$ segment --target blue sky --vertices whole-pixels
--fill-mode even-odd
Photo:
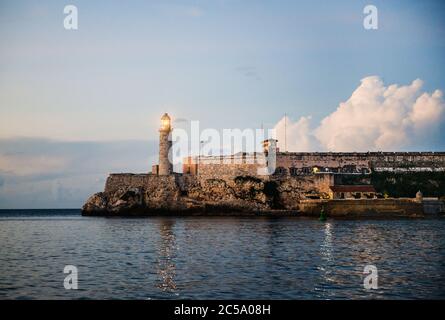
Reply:
[[[100,177],[113,170],[126,171],[143,170],[140,163],[146,163],[154,155],[159,118],[166,111],[178,118],[201,121],[201,127],[224,128],[258,128],[262,122],[272,128],[286,112],[293,120],[308,115],[315,124],[337,109],[340,103],[347,100],[365,77],[378,75],[386,84],[408,85],[417,78],[423,79],[423,91],[445,90],[445,30],[444,25],[445,3],[441,1],[232,1],[228,0],[200,1],[7,1],[0,0],[0,132],[1,146],[10,146],[7,153],[0,148],[0,200],[0,207],[20,207],[24,202],[19,196],[21,185],[28,175],[24,169],[11,167],[9,156],[22,154],[25,160],[34,157],[50,158],[54,153],[37,148],[31,152],[25,145],[15,143],[20,139],[59,148],[61,143],[74,151],[60,153],[60,157],[90,155],[93,144],[111,146],[114,141],[142,141],[134,150],[134,158],[125,156],[118,167],[97,152],[96,170],[84,170],[85,176],[93,172]],[[75,4],[79,11],[79,31],[68,31],[63,28],[63,7],[68,4]],[[374,4],[379,9],[379,30],[365,30],[362,25],[364,6]],[[54,185],[61,176],[72,177],[72,172],[61,164],[50,171],[59,177],[42,173],[40,179]],[[64,202],[48,199],[40,206],[80,205],[85,194],[77,192],[73,199]],[[443,150],[443,139],[436,138],[426,145],[428,149]],[[31,179],[39,179],[39,174],[34,172]],[[147,150],[138,150],[146,142]],[[32,206],[34,202],[28,201],[25,206]],[[119,145],[128,152],[130,148]]]

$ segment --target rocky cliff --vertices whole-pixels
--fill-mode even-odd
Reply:
[[[309,178],[280,181],[267,178],[263,179],[250,176],[224,177],[220,178],[175,174],[167,176],[160,176],[148,174],[113,174],[108,177],[104,192],[97,193],[90,197],[82,209],[83,215],[120,215],[125,214],[146,215],[164,213],[172,213],[176,214],[184,212],[191,213],[220,213],[241,212],[248,213],[269,212],[273,210],[291,210],[296,208],[296,204],[304,190],[308,190],[308,185],[312,185],[312,192],[318,192],[317,186],[326,179],[319,178],[314,181]],[[325,184],[329,185],[329,181],[325,180]]]
[[[313,175],[295,178],[266,177],[262,178],[244,175],[240,176],[223,176],[218,178],[205,176],[174,174],[166,176],[161,176],[149,174],[113,174],[108,177],[104,192],[97,193],[90,197],[81,210],[84,215],[105,215],[109,216],[136,215],[176,215],[191,214],[202,215],[206,214],[243,215],[292,215],[301,214],[318,216],[323,206],[333,216],[367,216],[371,215],[384,216],[422,216],[422,205],[410,199],[395,201],[380,199],[366,201],[358,200],[344,201],[322,200],[309,200],[312,196],[326,198],[329,187],[333,182],[331,175]]]

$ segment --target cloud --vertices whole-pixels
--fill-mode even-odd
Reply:
[[[309,117],[302,117],[296,123],[288,119],[287,144],[289,151],[371,151],[375,150],[390,151],[413,149],[423,150],[430,140],[434,140],[441,134],[445,123],[445,105],[442,92],[438,89],[431,93],[421,91],[423,83],[420,79],[416,79],[410,85],[401,86],[394,84],[386,86],[378,76],[372,76],[362,79],[361,83],[346,102],[342,102],[335,111],[323,119],[319,125],[311,130]],[[284,148],[284,118],[275,125],[280,148]]]
[[[56,156],[49,157],[44,155],[24,157],[20,154],[4,155],[0,154],[0,170],[7,174],[22,176],[37,174],[46,174],[51,172],[60,170],[65,168],[67,164],[66,159],[62,157]]]
[[[20,138],[0,139],[0,208],[79,208],[90,195],[103,189],[107,175],[112,172],[148,172],[151,168],[151,163],[155,163],[157,156],[157,142],[137,140],[98,142],[77,142],[57,141],[46,139]]]
[[[252,66],[240,66],[236,68],[237,71],[246,77],[251,78],[253,78],[257,80],[261,80],[261,78],[258,73],[257,68]]]
[[[275,126],[276,132],[276,138],[278,141],[279,146],[282,151],[286,150],[289,151],[301,152],[311,150],[316,150],[315,146],[318,146],[318,142],[315,137],[311,134],[310,123],[311,117],[301,117],[298,121],[294,122],[287,117],[283,117]],[[287,137],[285,140],[285,136]]]

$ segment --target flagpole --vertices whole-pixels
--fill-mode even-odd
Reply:
[[[287,152],[287,113],[285,113],[285,138],[284,136],[285,144],[285,152]]]

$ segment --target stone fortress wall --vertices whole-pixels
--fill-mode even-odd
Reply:
[[[378,152],[354,153],[290,152],[278,152],[276,156],[276,174],[291,176],[304,175],[323,172],[336,174],[341,173],[369,173],[373,171],[382,172],[445,172],[445,152]],[[190,157],[184,162],[184,173],[197,174],[207,176],[221,176],[226,175],[233,176],[245,174],[256,176],[258,171],[265,163],[263,154],[250,154],[242,153],[234,156]]]
[[[183,160],[183,173],[208,177],[234,177],[242,175],[258,176],[259,169],[265,167],[266,164],[264,154],[255,154],[239,153],[239,154],[227,156],[212,156],[192,157],[188,157]]]
[[[375,152],[359,153],[355,152],[351,153],[307,153],[303,152],[297,153],[280,153],[277,154],[277,167],[285,169],[287,174],[301,174],[313,172],[315,167],[318,172],[347,173],[368,173],[372,171],[409,172],[429,171],[432,172],[445,172],[445,152]]]
[[[194,185],[198,181],[195,177],[191,175],[173,174],[165,176],[154,175],[150,173],[144,174],[122,173],[111,173],[106,180],[104,191],[106,193],[112,193],[117,192],[120,190],[125,190],[130,188],[141,189],[159,190],[158,193],[162,191],[163,187],[171,186],[175,186],[179,192],[185,192]]]
[[[236,177],[250,177],[264,182],[271,181],[277,182],[279,190],[282,194],[282,201],[290,205],[300,199],[310,198],[311,194],[327,195],[330,191],[329,187],[335,184],[334,176],[339,174],[368,173],[372,171],[409,172],[427,171],[434,172],[445,172],[445,153],[421,152],[390,152],[382,153],[378,152],[362,153],[286,153],[278,152],[277,157],[277,171],[272,175],[258,175],[259,170],[265,166],[265,159],[263,154],[241,154],[229,156],[223,156],[186,158],[184,165],[184,173],[161,176],[153,174],[138,174],[124,173],[112,174],[108,177],[105,187],[105,193],[115,192],[120,189],[133,188],[140,188],[152,190],[159,195],[162,184],[166,190],[178,189],[179,193],[186,194],[198,185],[204,188],[209,185],[209,190],[214,190],[216,184],[236,189]]]

